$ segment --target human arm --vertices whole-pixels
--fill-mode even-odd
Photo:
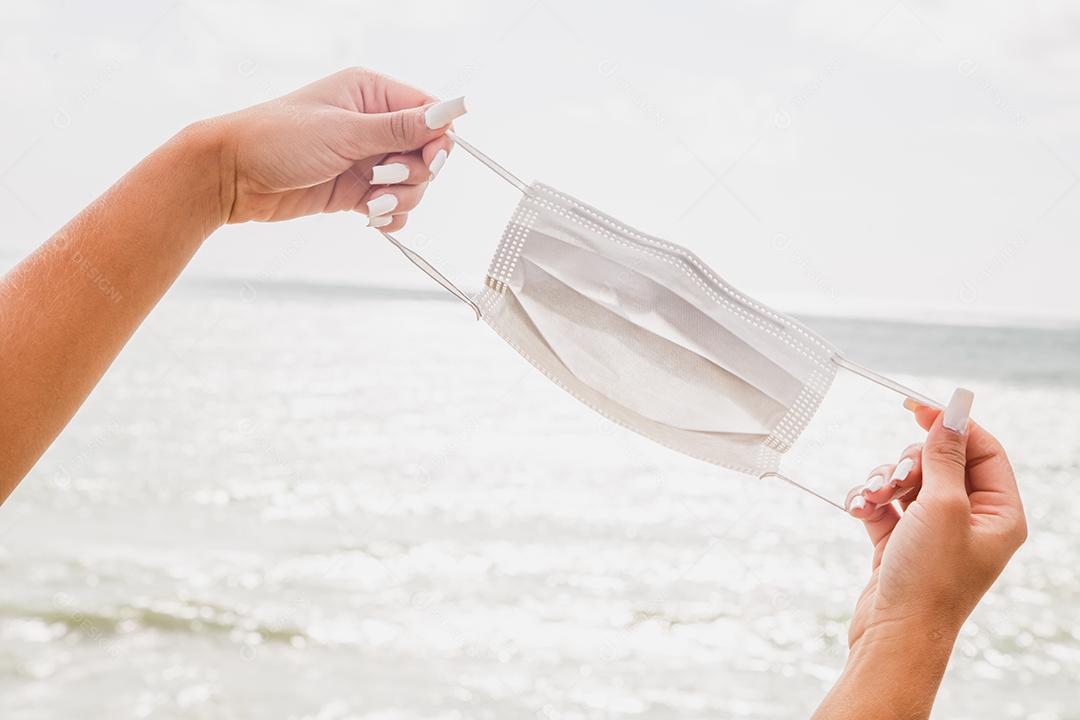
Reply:
[[[162,145],[0,280],[0,503],[6,498],[69,421],[143,319],[164,294],[206,238],[225,223],[280,220],[321,212],[375,210],[384,231],[401,227],[451,146],[444,133],[461,103],[440,103],[419,91],[366,70],[354,69],[336,74],[289,95],[240,112],[191,125]]]
[[[874,547],[871,578],[857,604],[849,631],[850,654],[844,671],[813,717],[818,718],[928,718],[960,627],[1027,536],[1027,527],[1016,481],[1004,449],[990,433],[968,419],[972,398],[968,391],[958,390],[944,412],[908,402],[918,423],[929,432],[924,444],[907,447],[898,463],[876,467],[865,484],[852,489],[846,502],[850,512],[863,521]],[[900,494],[899,508],[889,501]]]

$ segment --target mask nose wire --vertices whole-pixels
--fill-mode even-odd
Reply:
[[[469,306],[475,314],[478,321],[482,316],[479,305],[441,273],[429,262],[419,254],[402,243],[388,232],[380,231],[382,235],[404,255],[412,263],[450,293]],[[447,131],[446,135],[471,155],[521,192],[526,195],[530,194],[530,186],[452,131]]]

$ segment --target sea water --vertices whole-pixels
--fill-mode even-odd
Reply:
[[[870,569],[870,547],[859,523],[792,487],[741,476],[682,457],[606,422],[552,385],[460,306],[420,293],[237,283],[175,292],[151,315],[78,415],[0,512],[0,718],[220,718],[791,718],[808,716],[841,670],[846,654],[846,623]],[[959,383],[976,390],[975,417],[1001,437],[1016,466],[1031,525],[1031,538],[963,629],[939,697],[937,717],[1080,719],[1080,500],[1080,330],[964,327],[806,318],[854,359],[943,399]],[[791,473],[839,497],[921,435],[892,394],[874,395],[865,382],[842,377],[792,460]]]

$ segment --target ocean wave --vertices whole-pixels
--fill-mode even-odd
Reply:
[[[237,610],[213,605],[155,601],[116,605],[89,610],[71,606],[62,594],[58,594],[52,606],[43,608],[0,607],[0,623],[11,621],[26,623],[39,623],[51,628],[61,628],[62,632],[56,634],[82,640],[95,641],[118,635],[146,630],[197,635],[226,636],[248,643],[288,643],[307,642],[311,639],[301,628],[287,622],[267,623]]]

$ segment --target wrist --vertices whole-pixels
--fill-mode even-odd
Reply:
[[[947,659],[958,636],[962,622],[943,615],[935,616],[914,615],[903,618],[879,619],[869,626],[851,646],[847,666],[857,666],[869,663],[878,664],[885,658],[899,659],[905,656]]]
[[[910,616],[906,618],[879,622],[868,628],[852,646],[842,677],[842,682],[858,690],[858,695],[878,706],[891,708],[898,716],[915,718],[928,717],[962,623],[940,617]]]
[[[193,123],[182,130],[165,145],[175,146],[183,160],[184,165],[191,168],[194,181],[193,192],[193,205],[205,228],[204,236],[208,236],[216,229],[229,222],[236,194],[236,167],[234,147],[225,117],[220,117]]]

